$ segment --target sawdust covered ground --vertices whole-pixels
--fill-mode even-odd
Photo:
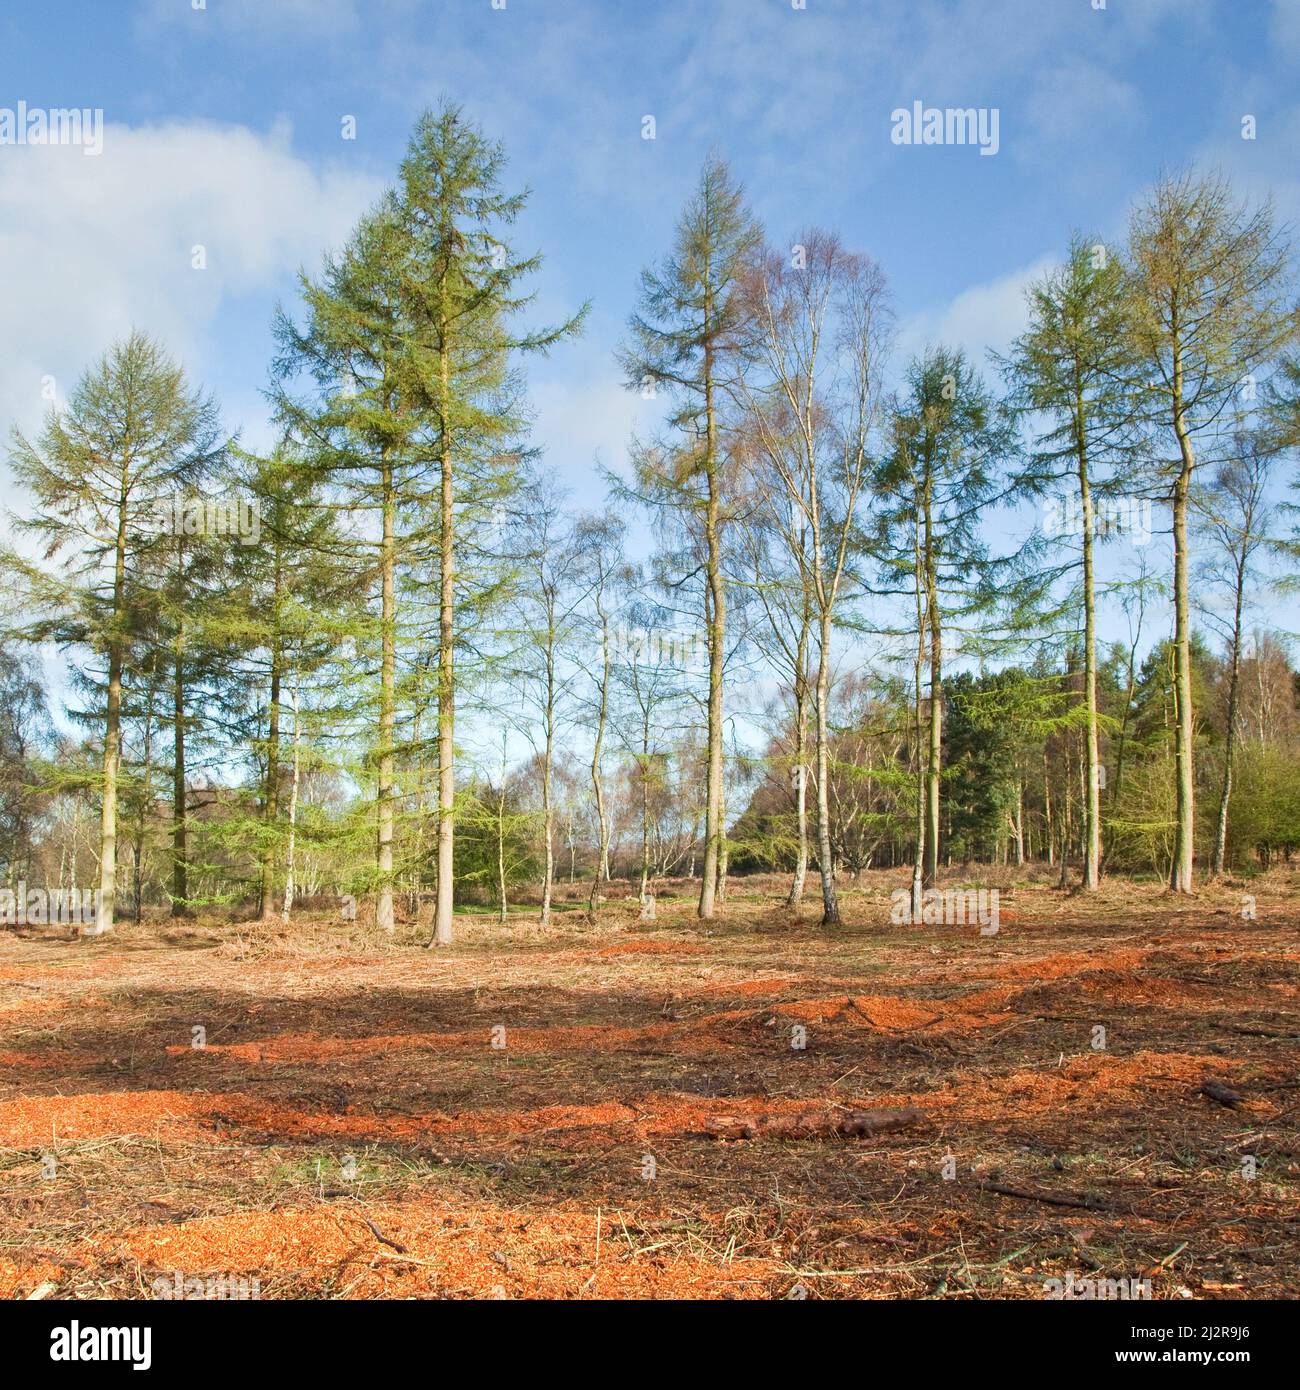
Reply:
[[[262,1298],[423,1297],[1040,1297],[1049,1277],[1149,1278],[1155,1298],[1295,1296],[1300,1290],[1300,876],[1278,872],[1254,884],[1207,888],[1185,906],[1150,885],[1110,882],[1095,901],[1004,878],[1000,932],[890,924],[890,876],[873,874],[845,891],[845,927],[823,932],[811,902],[800,920],[779,906],[778,880],[735,880],[719,920],[708,930],[694,918],[686,884],[645,924],[629,902],[608,902],[594,926],[574,910],[543,932],[529,918],[462,920],[460,945],[439,954],[422,950],[415,924],[380,942],[361,925],[309,920],[289,933],[206,919],[177,928],[159,920],[96,942],[72,942],[55,932],[0,939],[0,1297],[149,1297],[155,1279],[257,1279]],[[833,1126],[848,1111],[907,1107],[920,1117],[900,1132],[844,1139]],[[797,1126],[738,1140],[714,1138],[722,1120],[780,1118]],[[1201,1092],[1208,1079],[1243,1098],[1229,1107]]]

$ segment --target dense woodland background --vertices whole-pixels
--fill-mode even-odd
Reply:
[[[620,358],[628,389],[661,403],[662,427],[576,499],[562,494],[529,427],[525,361],[582,331],[582,318],[539,325],[529,305],[541,259],[508,245],[521,204],[501,150],[450,105],[421,118],[392,189],[278,316],[267,396],[281,444],[262,457],[225,435],[219,407],[146,330],[108,347],[32,439],[14,431],[8,457],[26,501],[12,521],[0,680],[0,856],[5,884],[99,890],[98,930],[154,910],[288,917],[296,906],[372,917],[381,930],[426,904],[434,939],[450,941],[454,911],[593,907],[617,879],[647,900],[665,878],[698,880],[701,916],[712,915],[732,873],[782,872],[835,923],[838,886],[869,868],[889,867],[918,894],[946,869],[1042,863],[1087,890],[1104,874],[1154,875],[1186,893],[1199,875],[1258,871],[1300,847],[1300,684],[1288,633],[1269,625],[1296,581],[1297,534],[1287,497],[1300,436],[1297,313],[1287,232],[1210,170],[1174,172],[1135,196],[1127,245],[1062,231],[1062,264],[1031,290],[1024,333],[1006,358],[977,363],[938,343],[908,362],[894,354],[888,271],[823,229],[768,236],[724,162],[711,158],[641,292]],[[173,522],[196,498],[252,501],[256,536]]]

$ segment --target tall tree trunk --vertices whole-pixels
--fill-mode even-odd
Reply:
[[[933,575],[931,574],[928,623],[930,639],[929,721],[926,784],[926,835],[924,869],[924,887],[933,887],[937,880],[940,826],[940,789],[942,746],[942,719],[943,709],[941,629],[935,600]]]
[[[395,653],[395,505],[392,466],[386,455],[383,464],[381,567],[381,661],[378,784],[377,872],[376,927],[389,934],[394,931],[393,870],[394,802],[395,678],[396,674]]]
[[[274,916],[274,897],[275,845],[279,805],[279,765],[281,673],[282,658],[279,640],[272,642],[268,718],[267,760],[263,818],[265,839],[261,869],[260,918],[269,922]]]
[[[505,789],[505,774],[503,765],[502,782],[497,801],[497,866],[499,909],[499,920],[503,923],[508,919],[507,885],[504,836],[506,794]]]
[[[552,790],[552,778],[554,751],[555,705],[554,635],[555,619],[553,610],[548,617],[546,668],[547,689],[545,715],[545,742],[543,758],[542,783],[544,849],[544,870],[541,899],[540,924],[545,926],[550,922],[554,875],[554,816]]]
[[[141,865],[143,845],[143,832],[138,826],[132,845],[132,857],[133,921],[137,926],[142,922],[142,900]]]
[[[602,672],[599,687],[597,719],[592,753],[591,774],[598,828],[598,855],[588,903],[588,914],[594,915],[596,904],[600,896],[600,885],[609,883],[609,825],[604,799],[602,764],[603,745],[608,713],[608,700],[611,662],[609,644],[608,620],[598,596],[597,609],[601,624],[602,656]]]
[[[181,616],[173,656],[173,719],[174,753],[173,778],[172,893],[171,916],[177,918],[189,916],[188,863],[188,830],[186,776],[185,690],[184,655],[185,625]]]
[[[926,621],[929,635],[929,728],[926,769],[926,830],[923,879],[924,887],[933,887],[937,882],[940,830],[940,790],[942,747],[942,640],[932,506],[932,467],[927,452],[920,495],[922,556],[924,568]]]
[[[708,760],[705,817],[705,852],[698,916],[706,920],[713,917],[721,846],[723,759],[723,691],[725,627],[725,600],[720,547],[720,481],[717,454],[717,430],[714,394],[712,346],[705,349],[706,464],[707,502],[705,521],[707,599],[706,608],[709,655],[709,679],[707,713]],[[705,305],[706,324],[712,321],[711,298]]]
[[[915,816],[916,826],[911,888],[911,923],[918,926],[922,920],[922,898],[927,845],[927,831],[925,765],[922,753],[923,705],[922,684],[927,638],[927,616],[924,595],[924,573],[918,510],[914,534],[914,563],[916,630],[916,647],[914,665],[913,733],[912,744],[916,770]]]
[[[1043,767],[1044,806],[1045,832],[1044,837],[1047,853],[1047,860],[1049,868],[1055,865],[1055,833],[1051,792],[1051,770],[1046,746],[1044,746],[1042,755]]]
[[[282,917],[285,925],[289,923],[295,895],[296,820],[299,800],[301,756],[301,725],[300,702],[296,672],[292,696],[293,722],[293,745],[292,774],[288,815],[286,882]]]
[[[1087,723],[1086,732],[1086,799],[1084,817],[1084,844],[1082,886],[1087,891],[1094,891],[1099,887],[1100,869],[1100,783],[1101,779],[1099,753],[1093,547],[1093,505],[1086,450],[1081,424],[1078,443],[1079,477],[1083,517],[1082,559],[1083,569],[1085,630],[1084,673]],[[1081,394],[1076,396],[1076,409],[1081,419],[1083,409]]]
[[[719,814],[720,827],[718,865],[718,879],[715,902],[720,903],[725,901],[727,885],[729,860],[729,846],[727,842],[727,810],[724,760],[724,773]]]
[[[419,914],[424,858],[425,818],[425,759],[422,720],[424,708],[422,688],[416,698],[413,718],[411,741],[414,752],[410,764],[414,787],[414,812],[412,830],[413,841],[408,879],[408,911],[414,917]]]
[[[1128,651],[1125,698],[1119,729],[1116,739],[1115,777],[1108,787],[1108,798],[1113,806],[1121,790],[1129,720],[1137,684],[1137,654],[1143,615],[1140,609],[1137,631]]]
[[[153,730],[157,667],[152,663],[143,737],[143,793],[136,822],[133,844],[133,919],[136,925],[141,924],[143,900],[142,869],[143,852],[148,818],[151,807]],[[59,882],[62,886],[62,863]]]
[[[650,727],[649,704],[642,710],[641,798],[641,869],[639,899],[644,903],[647,895],[650,876],[650,799],[649,780],[650,758]]]
[[[1176,728],[1175,739],[1176,812],[1175,842],[1169,885],[1175,893],[1193,892],[1194,837],[1194,816],[1193,711],[1188,580],[1189,563],[1187,513],[1190,488],[1195,459],[1182,408],[1182,368],[1180,354],[1174,353],[1174,426],[1180,448],[1181,468],[1174,487],[1173,506],[1174,568]]]
[[[1017,782],[1017,810],[1015,822],[1013,827],[1016,850],[1015,862],[1017,867],[1023,867],[1025,860],[1024,780],[1020,778]]]
[[[1063,780],[1063,802],[1060,813],[1060,858],[1058,886],[1063,889],[1068,886],[1068,880],[1070,856],[1070,837],[1072,825],[1072,757],[1068,733],[1063,742],[1064,775]]]
[[[117,626],[122,622],[125,590],[125,561],[127,528],[126,479],[124,475],[117,521],[112,628],[108,642],[108,675],[102,771],[103,783],[101,806],[99,894],[94,928],[85,935],[100,935],[111,931],[114,926],[116,883],[117,786],[120,762],[120,729],[122,666],[122,639]]]
[[[797,840],[796,863],[787,900],[787,907],[796,908],[801,904],[808,866],[807,763],[807,684],[803,671],[803,643],[801,639],[794,684],[795,754],[794,764]]]
[[[841,920],[835,887],[830,827],[829,754],[829,724],[828,711],[830,684],[830,621],[828,609],[823,605],[820,616],[818,638],[819,645],[815,700],[817,784],[817,831],[819,868],[822,891],[823,911],[822,926],[838,926]]]
[[[113,930],[116,878],[116,813],[119,760],[121,681],[121,659],[115,650],[110,656],[103,766],[103,791],[101,813],[100,854],[100,885],[94,934],[102,934]]]
[[[440,603],[438,677],[437,689],[439,782],[438,797],[438,866],[436,896],[435,929],[431,945],[451,944],[453,936],[454,872],[454,620],[453,481],[450,428],[445,419],[441,430],[440,529]],[[448,391],[448,359],[445,347],[439,356],[444,402]]]
[[[643,902],[647,895],[651,869],[650,850],[650,820],[648,788],[644,784],[643,778],[642,803],[641,865],[638,898]]]
[[[1237,563],[1229,688],[1224,749],[1224,765],[1211,870],[1216,877],[1224,873],[1229,809],[1233,779],[1233,768],[1240,680],[1240,661],[1245,580],[1245,561],[1242,557]],[[1244,550],[1247,540],[1243,536],[1242,543]]]

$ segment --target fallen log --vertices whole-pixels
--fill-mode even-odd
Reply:
[[[1293,1032],[1251,1026],[1224,1024],[1220,1023],[1213,1026],[1242,1036],[1272,1038],[1286,1040],[1300,1040],[1300,1034]]]
[[[819,1110],[809,1110],[793,1114],[749,1117],[720,1116],[707,1119],[704,1124],[704,1132],[717,1139],[734,1140],[762,1137],[788,1139],[833,1137],[866,1138],[907,1128],[924,1119],[924,1112],[914,1108],[893,1110],[852,1110],[840,1112]]]
[[[981,1182],[980,1189],[1013,1199],[1039,1202],[1050,1205],[1085,1210],[1109,1210],[1109,1206],[1104,1200],[1085,1194],[1052,1193],[1015,1187],[993,1182]]]
[[[1221,1082],[1211,1079],[1207,1079],[1202,1084],[1200,1088],[1201,1093],[1218,1103],[1233,1110],[1247,1099],[1244,1095]]]

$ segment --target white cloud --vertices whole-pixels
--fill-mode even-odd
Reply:
[[[986,367],[988,348],[1004,354],[1026,325],[1026,291],[1030,283],[1059,262],[1059,258],[1044,254],[1032,263],[989,282],[973,286],[961,292],[947,304],[905,318],[900,328],[898,358],[903,363],[927,346],[940,344],[962,347],[975,366]]]
[[[276,283],[300,264],[316,269],[325,248],[339,243],[378,189],[371,179],[343,170],[319,172],[291,152],[286,127],[264,135],[241,127],[172,123],[151,127],[107,126],[102,155],[88,158],[78,147],[1,147],[0,162],[0,421],[29,428],[41,418],[41,377],[53,375],[61,399],[86,365],[132,325],[156,335],[202,379],[213,319],[234,297],[266,291],[268,316]],[[261,385],[265,364],[248,363],[249,385]],[[192,268],[194,247],[204,247],[207,269]]]
[[[643,410],[639,396],[623,387],[611,362],[603,371],[593,362],[593,376],[542,376],[539,370],[531,372],[530,398],[535,414],[534,441],[547,449],[547,461],[565,480],[581,484],[587,495],[573,498],[576,504],[584,508],[600,506],[602,485],[595,479],[595,462],[618,471],[626,457],[629,440],[636,431],[646,431],[650,412]],[[572,370],[576,364],[566,357],[562,367]]]

